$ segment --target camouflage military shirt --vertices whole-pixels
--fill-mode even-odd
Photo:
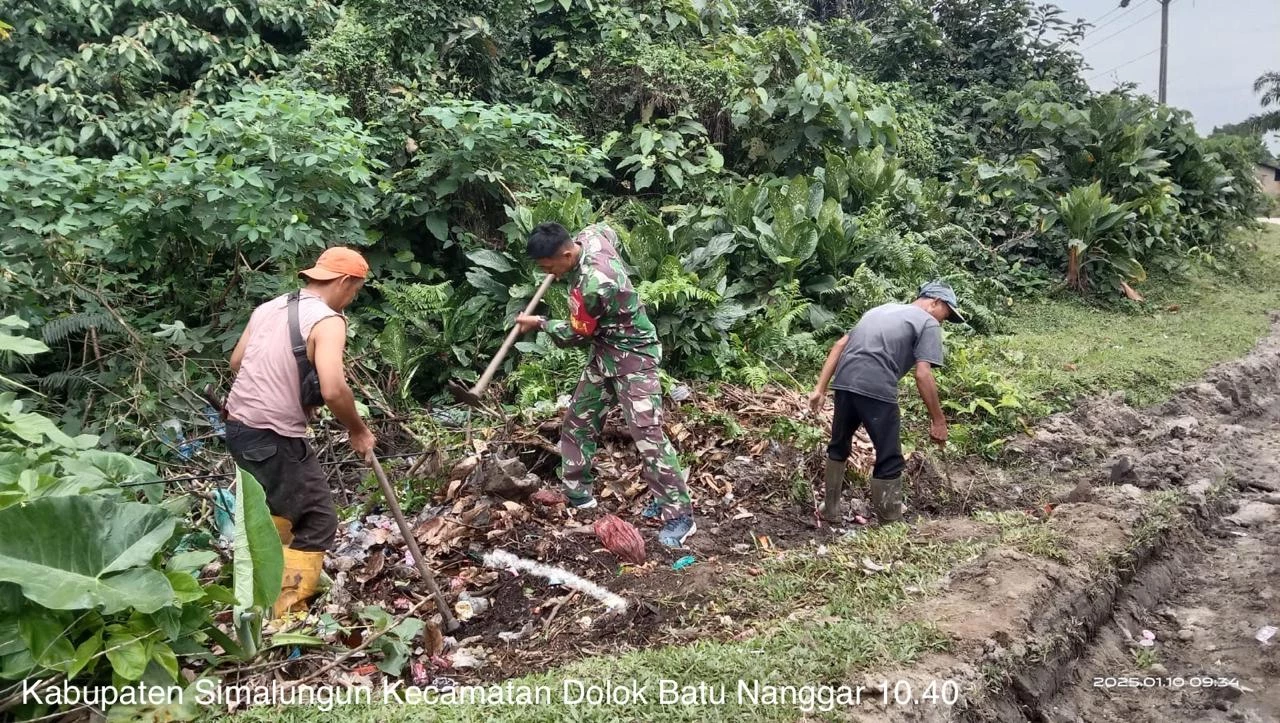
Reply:
[[[605,224],[596,224],[581,231],[573,240],[582,247],[577,267],[565,276],[569,287],[570,320],[548,320],[545,329],[559,345],[592,344],[592,363],[606,376],[622,376],[655,367],[662,355],[655,328],[630,281],[616,248],[617,234]]]

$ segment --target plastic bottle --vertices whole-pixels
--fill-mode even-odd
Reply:
[[[225,438],[225,424],[221,418],[220,414],[210,405],[206,404],[203,410],[203,414],[211,426],[214,435],[221,438]]]

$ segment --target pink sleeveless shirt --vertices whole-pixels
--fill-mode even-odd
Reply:
[[[292,352],[288,323],[287,293],[255,308],[246,329],[248,340],[238,373],[226,402],[229,416],[247,426],[258,429],[270,429],[284,437],[305,438],[308,420],[301,405],[297,364]],[[309,338],[310,330],[322,319],[341,315],[329,307],[317,296],[303,289],[299,303],[299,325],[303,340]]]

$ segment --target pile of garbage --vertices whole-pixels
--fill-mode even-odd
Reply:
[[[407,510],[415,539],[435,571],[462,627],[462,637],[442,636],[438,621],[426,617],[421,642],[408,649],[404,677],[430,680],[443,674],[489,680],[554,662],[551,639],[569,630],[573,650],[590,640],[640,625],[636,617],[652,616],[658,596],[647,593],[715,557],[751,554],[774,543],[757,525],[786,524],[798,527],[813,511],[794,499],[796,477],[817,484],[825,445],[818,442],[830,421],[812,416],[802,395],[776,387],[757,392],[723,386],[715,397],[682,391],[683,400],[666,410],[666,431],[684,458],[693,460],[686,473],[700,527],[709,533],[691,538],[692,550],[666,551],[654,541],[658,523],[643,521],[639,513],[648,499],[640,461],[616,414],[607,421],[596,462],[601,509],[585,513],[568,508],[556,482],[558,423],[554,421],[491,430],[474,438],[459,458],[442,461],[436,494],[422,510]],[[325,569],[333,584],[314,607],[331,643],[344,644],[343,630],[358,627],[372,606],[402,616],[426,597],[395,520],[375,505],[368,515],[342,523]],[[858,439],[851,464],[871,467],[870,443]],[[806,449],[776,432],[809,426]],[[393,478],[413,465],[406,459],[392,474]]]

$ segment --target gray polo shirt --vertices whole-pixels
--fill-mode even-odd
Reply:
[[[943,366],[943,347],[940,323],[923,309],[915,305],[890,303],[876,307],[865,313],[848,336],[848,340],[838,362],[831,386],[835,388],[896,404],[899,380],[912,369],[917,361],[926,361],[936,367]]]

